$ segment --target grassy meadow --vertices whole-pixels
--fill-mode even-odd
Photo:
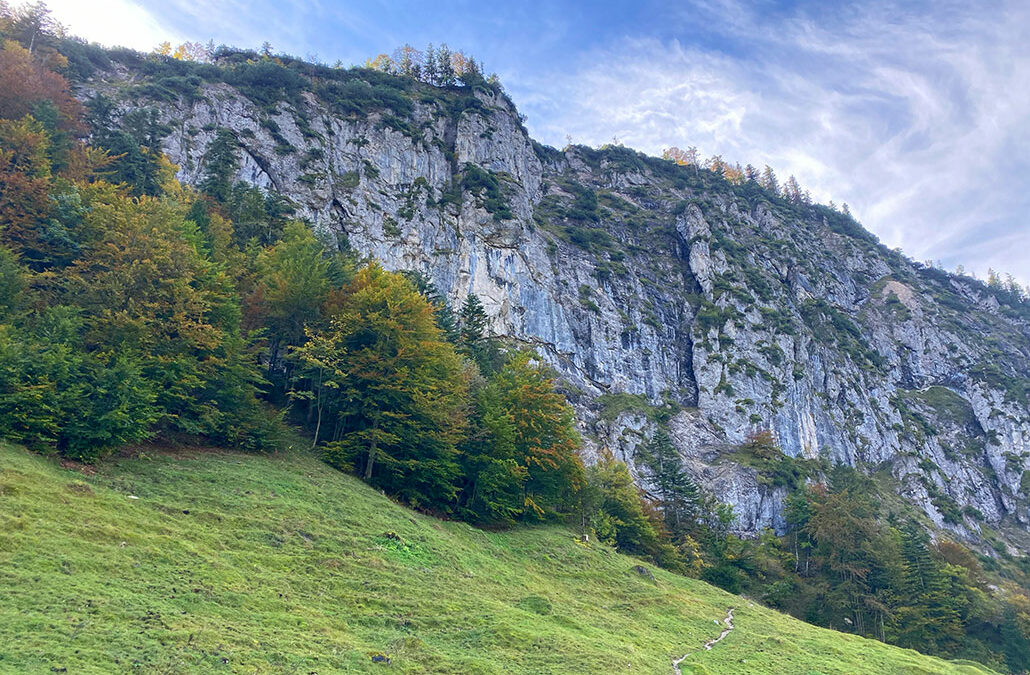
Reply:
[[[988,673],[981,665],[947,662],[865,639],[814,627],[698,581],[650,568],[652,579],[634,569],[640,562],[601,545],[578,542],[572,531],[552,525],[492,533],[414,513],[299,449],[262,457],[223,451],[145,451],[134,458],[112,459],[87,472],[9,445],[0,445],[0,673],[286,673],[326,675],[332,673],[672,673],[672,659],[695,651],[679,665],[683,674]],[[728,608],[733,606],[735,629],[709,652],[700,647],[719,634]]]

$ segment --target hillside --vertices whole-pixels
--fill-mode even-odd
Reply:
[[[563,375],[587,439],[586,458],[607,446],[635,470],[638,448],[661,427],[669,433],[692,476],[735,510],[734,531],[750,537],[767,528],[784,533],[787,486],[773,484],[731,452],[756,431],[770,430],[786,457],[889,471],[905,500],[925,514],[925,522],[991,555],[1026,552],[1030,505],[1030,311],[1023,300],[969,279],[918,264],[883,246],[847,213],[789,199],[752,181],[730,181],[720,172],[652,158],[622,147],[552,149],[532,142],[513,104],[496,85],[437,87],[369,69],[341,69],[229,50],[214,65],[145,58],[130,52],[72,53],[78,95],[88,103],[101,95],[114,102],[109,123],[126,126],[130,110],[152,110],[159,125],[151,129],[186,184],[200,185],[216,163],[215,139],[228,140],[236,153],[230,167],[234,178],[284,197],[319,233],[393,269],[424,273],[456,308],[470,292],[482,299],[494,333],[532,346]],[[679,413],[658,425],[652,411],[665,400]]]
[[[682,673],[988,673],[981,665],[950,663],[862,638],[813,627],[691,579],[652,569],[653,580],[633,571],[638,561],[594,544],[581,544],[569,530],[551,526],[492,533],[414,513],[299,450],[261,457],[222,451],[143,450],[137,458],[113,460],[87,472],[60,468],[52,461],[6,444],[0,450],[0,673],[307,673],[360,672],[449,673],[670,673],[673,658],[691,654],[680,665]],[[700,647],[717,636],[730,606],[735,629],[708,652]],[[390,665],[374,661],[387,655]]]
[[[116,635],[146,616],[167,648],[186,625],[185,644],[219,663],[249,596],[270,600],[273,569],[303,580],[315,568],[282,566],[283,549],[311,546],[343,575],[327,585],[275,590],[304,620],[251,612],[253,659],[303,651],[313,635],[333,640],[315,652],[359,654],[353,664],[402,664],[410,650],[461,672],[482,644],[532,672],[590,658],[583,646],[623,660],[628,640],[649,653],[627,667],[671,668],[761,634],[748,605],[714,594],[704,611],[716,632],[661,626],[689,601],[666,591],[708,588],[659,576],[659,595],[626,595],[628,561],[596,548],[594,542],[819,626],[1017,674],[1030,666],[1030,501],[1030,304],[1024,289],[993,274],[989,284],[913,262],[881,245],[843,208],[813,204],[795,181],[670,148],[663,160],[619,146],[549,148],[533,142],[500,83],[462,55],[425,58],[423,70],[385,56],[364,67],[343,68],[230,48],[145,54],[93,46],[46,27],[42,4],[14,10],[0,5],[0,440],[98,473],[79,498],[45,502],[55,513],[39,522],[94,523],[108,515],[103,486],[116,487],[119,519],[155,502],[164,508],[151,559],[128,561],[133,540],[59,568],[70,577],[97,567],[97,580],[123,577],[156,600],[110,620]],[[271,459],[279,471],[318,480],[297,518],[282,487],[246,488],[247,477],[203,469],[227,461],[249,477],[295,437],[312,450]],[[360,507],[369,489],[422,513],[482,528],[437,523],[442,540],[393,522],[385,503]],[[34,575],[39,563],[11,582],[28,615],[61,586]],[[496,603],[560,620],[557,628],[524,629]],[[207,546],[239,565],[197,568],[186,555]],[[76,633],[91,627],[93,605],[62,604]],[[461,593],[479,577],[487,586],[440,609],[440,589]],[[326,605],[316,589],[350,589],[349,605]],[[330,533],[336,517],[363,533],[353,542]],[[318,462],[363,480],[334,495],[339,480]],[[33,481],[16,474],[5,491],[24,495]],[[152,459],[104,461],[143,446]],[[540,524],[566,523],[587,542]],[[85,546],[66,539],[56,547],[77,556]],[[174,612],[185,587],[197,603]],[[192,451],[154,451],[171,439]],[[415,631],[422,642],[398,644],[399,633]],[[252,507],[254,522],[227,512]],[[635,612],[652,602],[663,618]],[[805,631],[793,623],[777,639]],[[675,655],[686,634],[694,647]],[[846,665],[851,654],[823,655]]]

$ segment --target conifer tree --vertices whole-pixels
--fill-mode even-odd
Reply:
[[[410,45],[406,44],[395,52],[394,61],[397,63],[400,74],[406,76],[410,77],[414,75],[414,71],[417,53]]]
[[[217,131],[214,138],[208,146],[203,159],[205,168],[203,177],[199,185],[200,190],[214,199],[221,204],[226,204],[229,200],[239,160],[237,140],[228,129],[221,127]]]
[[[775,196],[780,196],[780,190],[778,181],[774,171],[769,165],[765,165],[759,182],[762,187]]]
[[[933,558],[929,549],[929,539],[925,531],[917,524],[910,521],[902,532],[903,571],[899,597],[900,605],[896,610],[892,624],[894,641],[903,646],[922,649],[945,655],[957,655],[963,634],[961,609],[963,592],[940,563]]]
[[[441,44],[437,54],[437,69],[438,85],[446,87],[454,85],[455,75],[452,60],[452,54],[446,44]]]
[[[699,488],[684,470],[681,459],[665,430],[660,427],[638,455],[638,461],[643,464],[657,493],[660,507],[663,513],[668,527],[675,533],[680,532],[692,522],[699,514],[702,498]]]
[[[406,270],[401,272],[434,308],[434,313],[437,325],[443,332],[446,339],[454,345],[461,346],[461,339],[457,319],[453,310],[445,297],[440,293],[435,284],[426,275],[414,270]]]
[[[479,345],[486,337],[487,316],[481,302],[476,294],[469,292],[461,309],[459,317],[459,326],[461,342],[466,348],[473,349]]]
[[[503,354],[499,344],[498,340],[487,334],[488,317],[478,297],[470,292],[459,313],[457,325],[458,333],[456,343],[460,352],[475,362],[481,372],[485,375],[490,375],[498,371],[505,363]]]
[[[791,175],[786,182],[783,189],[783,197],[794,204],[801,203],[803,197],[802,192],[795,176]]]
[[[436,86],[439,81],[438,61],[435,50],[431,42],[427,47],[423,55],[423,65],[422,69],[423,79],[426,83]]]

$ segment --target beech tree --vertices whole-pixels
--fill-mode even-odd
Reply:
[[[355,469],[365,480],[413,505],[449,510],[455,501],[458,470],[456,445],[464,425],[466,392],[460,360],[434,321],[433,308],[402,275],[390,273],[373,263],[358,271],[353,281],[343,290],[343,297],[326,330],[308,330],[308,341],[293,353],[320,398],[330,388],[333,400],[332,407],[319,408],[316,441],[326,411],[332,413],[336,427],[326,448],[326,460],[337,467]]]
[[[597,537],[627,553],[649,557],[657,563],[676,569],[680,566],[677,554],[662,527],[660,518],[643,498],[625,464],[615,459],[611,452],[605,448],[600,454],[596,463],[587,469],[587,481],[594,493],[590,523]]]
[[[522,506],[526,517],[542,517],[564,510],[583,478],[583,468],[578,455],[579,437],[575,429],[573,410],[564,397],[556,391],[554,381],[546,369],[525,352],[513,356],[491,380],[497,396],[497,403],[510,419],[513,457],[526,474],[522,487]]]
[[[256,286],[248,303],[265,328],[268,345],[268,368],[270,377],[282,364],[282,356],[292,348],[301,345],[305,337],[305,328],[318,323],[330,289],[329,271],[331,262],[323,255],[323,248],[309,227],[298,221],[287,226],[281,241],[261,251],[255,262],[258,275]]]

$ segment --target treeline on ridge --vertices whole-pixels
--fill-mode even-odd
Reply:
[[[490,336],[481,300],[470,293],[455,310],[421,274],[390,272],[295,220],[289,199],[237,181],[238,148],[231,134],[219,133],[204,158],[205,176],[196,190],[180,184],[160,150],[161,126],[156,112],[143,107],[117,119],[112,102],[98,96],[85,109],[72,97],[63,74],[72,66],[60,49],[71,43],[47,30],[45,15],[0,11],[0,387],[0,437],[77,461],[95,461],[120,448],[162,436],[265,452],[281,446],[291,424],[302,429],[326,461],[423,510],[488,526],[562,520],[627,552],[757,599],[807,620],[945,656],[972,658],[1016,672],[1030,662],[1030,599],[1016,591],[1002,597],[990,591],[987,574],[1003,571],[955,543],[930,541],[903,517],[882,524],[872,501],[876,488],[856,471],[784,458],[771,437],[760,433],[738,449],[740,459],[791,490],[787,536],[746,541],[729,533],[733,514],[689,478],[668,435],[672,405],[654,411],[660,431],[643,446],[636,469],[655,487],[651,495],[641,495],[627,466],[604,451],[593,466],[582,466],[572,411],[548,370],[532,355]]]

